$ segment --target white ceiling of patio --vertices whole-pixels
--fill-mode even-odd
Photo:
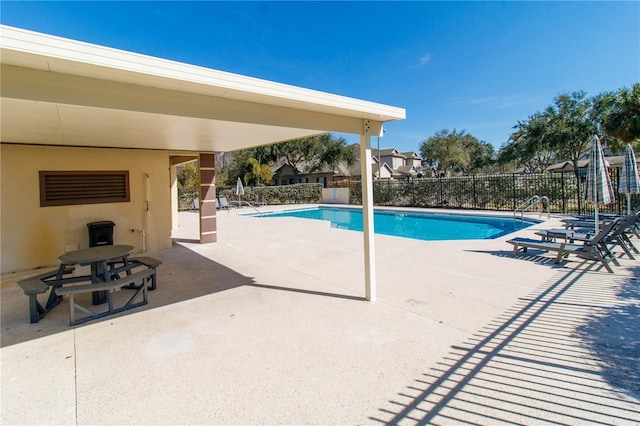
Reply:
[[[210,152],[229,151],[327,132],[363,134],[363,121],[368,120],[374,125],[406,118],[404,109],[257,79],[51,36],[0,25],[1,99],[0,129],[3,142],[16,143],[95,147],[112,147]]]

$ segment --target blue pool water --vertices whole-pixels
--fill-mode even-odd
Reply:
[[[535,222],[507,217],[476,216],[459,214],[420,213],[382,210],[374,210],[374,233],[424,240],[494,239],[530,226]],[[295,217],[309,219],[330,221],[332,227],[357,231],[363,231],[361,210],[345,208],[335,208],[320,207],[309,209],[288,210],[282,212],[261,214],[260,217]]]

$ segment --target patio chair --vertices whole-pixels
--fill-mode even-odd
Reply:
[[[601,241],[602,248],[607,248],[607,245],[615,245],[620,246],[628,257],[633,260],[635,259],[632,253],[640,254],[640,252],[635,246],[630,239],[628,233],[635,233],[636,227],[636,222],[640,213],[636,213],[621,218],[617,220],[610,234]],[[585,242],[594,238],[594,228],[590,228],[558,229],[553,229],[536,232],[536,234],[542,236],[543,240],[550,241],[555,241],[559,238],[563,238],[565,242],[573,243],[577,241]]]
[[[584,259],[600,262],[610,274],[614,272],[609,263],[610,262],[617,266],[620,265],[616,258],[606,246],[606,238],[612,234],[612,230],[619,221],[616,220],[603,224],[602,228],[598,234],[581,245],[565,242],[544,241],[527,238],[514,238],[506,242],[513,245],[513,257],[517,257],[518,250],[521,249],[525,252],[530,248],[538,249],[557,253],[555,263],[559,263],[565,258],[572,254]]]
[[[220,209],[225,209],[229,210],[230,208],[228,201],[226,198],[227,197],[219,197],[218,199],[217,208]]]
[[[582,228],[595,228],[595,219],[593,215],[579,215],[577,216],[572,216],[561,219],[567,229]],[[635,216],[636,221],[631,223],[628,231],[640,238],[640,235],[637,222],[640,215],[640,206],[637,206],[630,215],[621,215],[603,214],[599,215],[599,222],[609,221],[617,219],[623,219],[629,216]]]

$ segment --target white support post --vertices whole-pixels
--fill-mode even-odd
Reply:
[[[177,165],[170,165],[171,199],[171,210],[172,226],[172,230],[177,230],[179,226],[178,211],[179,213],[178,200],[178,194]]]
[[[373,199],[372,170],[371,136],[372,124],[367,120],[365,120],[363,133],[360,138],[360,150],[361,172],[363,218],[364,243],[365,290],[365,298],[369,301],[375,301],[376,297],[375,251],[374,234]]]

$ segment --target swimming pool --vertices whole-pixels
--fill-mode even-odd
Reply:
[[[374,210],[374,233],[423,240],[455,240],[478,239],[494,239],[530,226],[537,222],[517,219],[510,217],[464,215],[466,214],[452,214],[405,212],[389,210]],[[330,221],[332,227],[357,231],[363,231],[362,213],[360,209],[325,207],[307,209],[287,210],[279,212],[261,214],[260,217],[293,217],[318,220]]]

